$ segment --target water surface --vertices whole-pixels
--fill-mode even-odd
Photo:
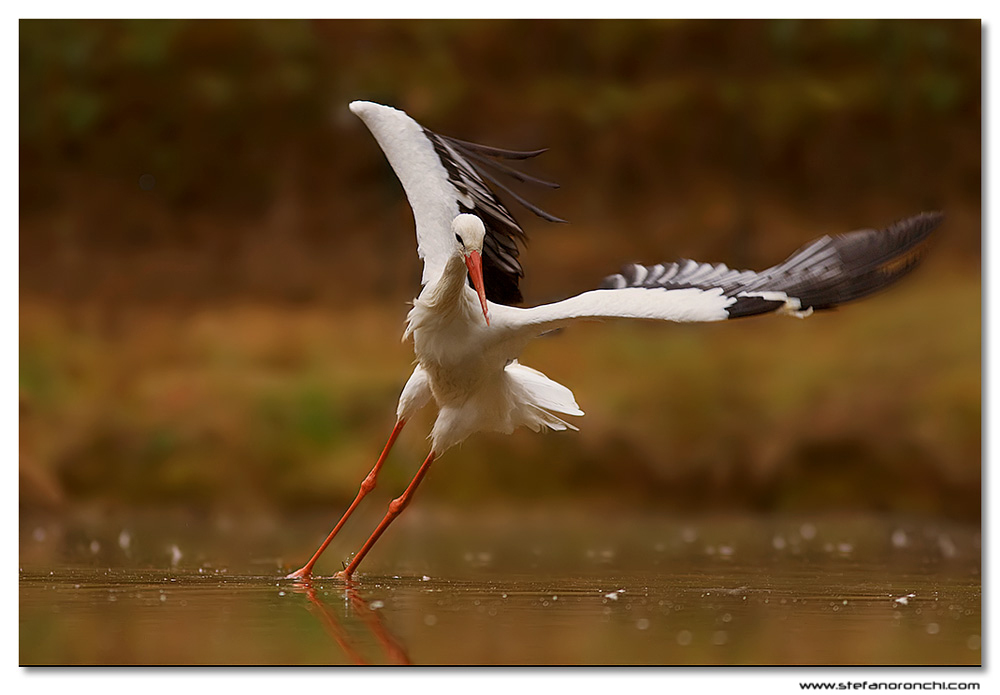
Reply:
[[[412,523],[384,537],[351,585],[328,577],[340,566],[336,549],[319,569],[325,574],[305,583],[282,579],[297,562],[233,549],[244,528],[225,524],[102,522],[67,528],[53,522],[22,522],[20,589],[20,660],[22,664],[979,664],[981,660],[980,544],[977,529],[894,518],[665,520],[640,516],[473,519],[466,517],[416,515]],[[289,535],[321,536],[324,531],[309,519],[310,530],[278,528],[256,533],[250,544],[266,552],[288,544]]]

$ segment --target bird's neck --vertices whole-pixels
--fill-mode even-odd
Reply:
[[[475,293],[467,284],[467,269],[463,257],[459,254],[450,257],[437,281],[427,285],[415,301],[413,310],[408,318],[408,326],[404,338],[410,335],[416,328],[428,321],[448,322],[458,320],[473,322],[477,316],[478,305]]]
[[[426,303],[429,307],[443,311],[460,308],[464,309],[469,302],[467,283],[468,274],[464,259],[461,254],[455,254],[448,259],[438,280],[421,293],[421,299],[425,299]]]

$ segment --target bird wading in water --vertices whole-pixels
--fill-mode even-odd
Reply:
[[[431,450],[404,493],[391,501],[383,520],[338,576],[349,579],[384,531],[409,503],[435,459],[476,431],[511,432],[522,425],[536,431],[576,429],[566,417],[583,415],[570,390],[517,360],[531,339],[580,319],[625,318],[684,322],[715,321],[771,313],[803,317],[871,294],[910,272],[924,255],[926,240],[942,219],[941,213],[923,213],[897,222],[882,230],[868,229],[816,239],[784,261],[763,271],[733,270],[724,265],[685,260],[652,266],[630,265],[605,279],[600,288],[552,304],[520,309],[518,245],[526,239],[523,231],[486,182],[492,183],[546,221],[562,221],[532,205],[502,184],[491,171],[525,182],[555,187],[499,161],[532,158],[545,150],[522,152],[489,147],[442,136],[425,129],[401,110],[360,100],[349,105],[371,131],[402,184],[414,214],[419,256],[423,261],[422,288],[407,317],[404,338],[412,340],[417,363],[398,401],[396,423],[382,452],[351,505],[306,565],[287,577],[298,579],[309,578],[318,559],[362,500],[375,487],[377,476],[403,426],[417,411],[433,401],[439,411],[430,436]]]

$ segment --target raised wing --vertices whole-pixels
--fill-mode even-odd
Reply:
[[[439,278],[454,243],[449,224],[460,213],[476,214],[483,221],[486,231],[483,254],[484,283],[488,300],[500,304],[515,304],[523,300],[518,285],[523,273],[519,260],[519,245],[526,241],[526,234],[511,214],[487,185],[488,180],[535,214],[549,221],[563,221],[539,209],[498,181],[486,168],[520,181],[555,188],[555,184],[526,175],[497,160],[504,159],[521,160],[539,155],[546,150],[522,152],[479,145],[436,134],[424,128],[402,111],[370,102],[353,102],[349,107],[370,129],[401,182],[414,214],[418,243],[418,253],[424,262],[422,285]]]
[[[764,271],[732,270],[723,264],[700,263],[689,260],[654,266],[628,265],[618,274],[607,277],[601,288],[557,303],[503,313],[508,326],[528,329],[533,332],[545,330],[578,318],[620,317],[683,321],[713,321],[774,312],[803,316],[861,298],[888,286],[912,270],[925,254],[927,238],[943,219],[941,213],[924,213],[898,222],[883,230],[868,229],[835,236],[825,236],[801,248],[783,262]]]

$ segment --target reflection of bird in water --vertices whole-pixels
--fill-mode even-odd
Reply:
[[[289,578],[308,578],[317,559],[376,481],[376,477],[405,422],[433,399],[439,412],[431,433],[431,451],[402,495],[391,502],[383,520],[339,576],[349,578],[391,521],[406,507],[435,458],[476,431],[511,432],[518,427],[559,430],[576,429],[565,417],[583,415],[569,389],[517,361],[520,354],[532,338],[580,319],[631,318],[677,321],[716,321],[768,313],[803,316],[866,296],[892,283],[912,269],[922,256],[923,242],[943,218],[938,213],[926,213],[900,221],[883,230],[868,229],[815,240],[779,264],[760,272],[731,270],[727,266],[687,260],[650,266],[630,265],[605,280],[601,288],[556,303],[528,308],[511,306],[522,299],[517,283],[522,275],[518,244],[526,239],[523,230],[484,182],[490,180],[535,214],[551,221],[560,221],[511,192],[482,167],[489,167],[519,181],[554,186],[519,172],[496,159],[526,159],[545,151],[515,152],[474,144],[431,133],[400,110],[367,102],[354,102],[349,107],[370,129],[402,183],[415,218],[419,257],[423,259],[422,289],[408,316],[404,337],[413,339],[417,364],[399,399],[395,426],[384,449],[350,507],[308,563]]]
[[[376,640],[390,664],[411,665],[410,660],[404,649],[384,625],[376,610],[372,610],[372,606],[363,599],[352,586],[343,587],[344,595],[356,616],[360,616],[371,634]],[[368,662],[355,647],[354,643],[331,609],[319,597],[311,581],[307,580],[297,584],[295,590],[306,595],[310,603],[311,612],[318,616],[324,628],[353,663],[366,666]]]

